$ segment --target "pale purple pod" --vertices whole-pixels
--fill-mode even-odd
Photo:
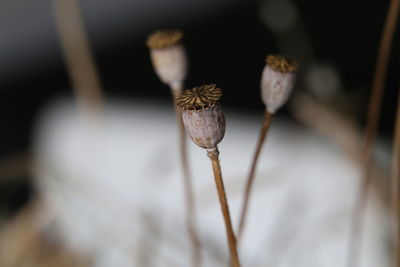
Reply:
[[[286,103],[293,88],[295,83],[296,76],[296,72],[298,67],[298,63],[294,60],[288,57],[281,55],[269,55],[266,59],[266,64],[262,74],[261,83],[261,96],[263,101],[266,106],[267,112],[273,114]]]
[[[270,66],[266,65],[264,69],[262,74],[261,85],[261,96],[263,101],[266,106],[267,111],[273,114],[286,103],[293,88],[295,83],[296,76],[296,72],[282,72],[274,70]]]
[[[199,146],[205,149],[212,149],[216,148],[225,135],[225,128],[226,124],[224,115],[220,105],[216,104],[211,106],[199,109],[191,110],[187,110],[183,109],[182,112],[183,121],[188,134],[193,142]]]
[[[154,48],[150,49],[150,53],[151,59],[154,69],[161,81],[173,87],[182,83],[186,77],[188,68],[186,52],[184,46],[179,43],[174,45],[162,48]]]

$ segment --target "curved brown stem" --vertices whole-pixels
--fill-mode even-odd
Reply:
[[[176,117],[177,122],[179,130],[179,144],[181,165],[183,174],[183,181],[185,198],[186,208],[186,221],[187,229],[192,246],[193,253],[192,254],[192,263],[194,267],[201,267],[201,243],[198,236],[197,232],[196,217],[196,209],[195,202],[193,185],[189,165],[187,151],[186,133],[182,118],[182,113],[181,109],[174,105]],[[179,94],[181,88],[171,88],[173,94],[174,100]]]
[[[259,156],[267,135],[269,128],[273,115],[265,110],[263,123],[254,155],[252,161],[250,171],[246,181],[246,185],[245,189],[244,198],[240,215],[238,233],[238,240],[240,241],[241,239],[246,220],[248,209],[250,197],[252,186],[254,182],[254,178],[257,164]]]
[[[219,159],[219,152],[217,147],[215,150],[208,150],[207,155],[211,159],[214,176],[217,190],[222,212],[224,218],[228,243],[231,259],[231,267],[240,267],[240,263],[238,254],[237,249],[236,238],[233,229],[230,216],[229,208],[227,200],[223,181],[221,171]]]
[[[393,35],[396,27],[400,5],[400,0],[391,0],[380,43],[377,62],[375,70],[374,77],[368,110],[367,123],[361,161],[362,172],[363,178],[361,188],[357,195],[355,209],[352,219],[347,264],[348,267],[356,267],[358,264],[357,260],[358,260],[361,235],[363,224],[363,217],[366,204],[368,189],[372,178],[371,171],[372,167],[371,160],[371,156],[373,147],[373,143],[377,134],[378,125],[382,100],[388,60],[392,44]]]

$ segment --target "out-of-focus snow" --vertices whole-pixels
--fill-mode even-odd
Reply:
[[[72,250],[94,257],[96,267],[156,266],[190,266],[190,246],[185,224],[182,179],[177,146],[178,142],[176,125],[172,107],[155,103],[114,101],[109,103],[100,121],[90,123],[76,113],[72,104],[65,101],[53,105],[44,112],[37,127],[35,143],[37,189],[47,205],[41,214],[54,220],[53,226],[57,234]],[[360,177],[358,168],[328,140],[306,129],[281,120],[278,115],[273,123],[260,159],[247,226],[240,247],[240,254],[243,266],[262,267],[335,267],[344,266],[348,245],[350,218]],[[226,266],[228,254],[224,227],[209,160],[205,151],[189,142],[191,167],[195,187],[199,233],[204,249],[203,254],[204,266]],[[226,135],[220,146],[220,159],[233,221],[237,225],[244,184],[258,135],[261,119],[226,112],[227,126]],[[371,194],[368,205],[360,262],[362,267],[388,266],[385,260],[385,214],[375,196]]]

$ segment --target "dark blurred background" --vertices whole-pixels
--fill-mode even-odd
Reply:
[[[263,107],[259,97],[259,84],[265,56],[270,53],[282,53],[291,55],[301,62],[301,70],[296,90],[309,90],[308,73],[317,66],[326,66],[329,72],[320,76],[320,82],[335,83],[332,90],[337,90],[349,97],[352,115],[362,127],[365,117],[365,112],[371,87],[379,41],[388,6],[388,1],[337,0],[333,1],[305,0],[266,0],[262,1],[246,0],[201,0],[195,1],[173,0],[169,1],[155,0],[140,1],[124,0],[81,0],[81,8],[106,96],[131,99],[154,98],[170,101],[170,91],[154,74],[144,42],[148,34],[159,28],[179,28],[185,31],[185,44],[190,58],[190,68],[187,87],[207,83],[215,83],[224,90],[223,104],[226,108],[260,115]],[[53,16],[51,2],[43,0],[1,0],[0,8],[0,159],[30,150],[32,130],[39,111],[52,99],[61,95],[72,95],[69,78],[63,61]],[[385,93],[380,131],[386,138],[392,135],[395,110],[399,85],[400,56],[399,29],[396,30]],[[14,192],[17,196],[15,202],[21,201],[21,191]],[[282,116],[290,116],[289,110],[285,109]],[[2,198],[13,199],[13,197],[2,194]],[[3,187],[2,192],[11,192]]]

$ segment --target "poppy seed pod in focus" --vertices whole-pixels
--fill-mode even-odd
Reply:
[[[264,69],[262,74],[261,85],[261,91],[262,99],[265,105],[268,112],[274,114],[281,106],[285,104],[292,90],[295,83],[296,73],[298,66],[297,62],[289,58],[283,56],[277,55],[269,55],[266,59],[266,65]]]
[[[225,133],[225,118],[218,102],[222,95],[221,89],[216,87],[213,83],[212,85],[203,85],[199,87],[194,87],[193,89],[184,91],[177,97],[176,102],[182,109],[183,122],[188,133],[193,142],[199,146],[206,149],[214,149],[223,138]]]
[[[178,30],[166,30],[164,31],[157,31],[149,36],[146,43],[150,50],[150,54],[153,66],[161,81],[174,88],[181,85],[185,78],[187,73],[187,60],[185,48],[181,43],[184,34]]]

